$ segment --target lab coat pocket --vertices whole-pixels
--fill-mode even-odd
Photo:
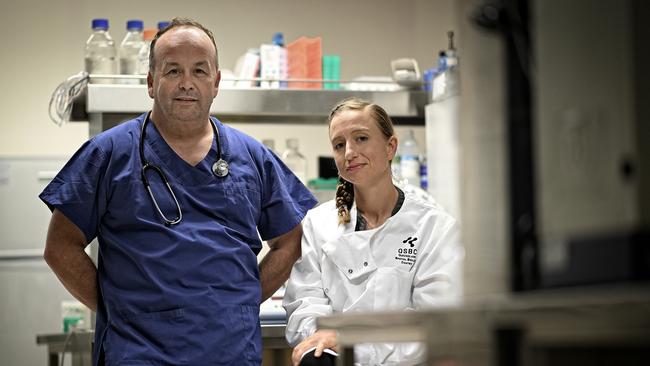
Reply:
[[[387,267],[379,267],[373,276],[374,288],[374,310],[403,310],[409,307],[411,303],[412,283],[412,273],[395,268]]]

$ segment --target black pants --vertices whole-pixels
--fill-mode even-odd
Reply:
[[[336,357],[328,353],[323,352],[320,357],[314,357],[315,349],[305,354],[300,363],[300,366],[336,366]]]

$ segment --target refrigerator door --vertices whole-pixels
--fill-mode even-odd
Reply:
[[[47,347],[36,343],[36,334],[44,334],[61,333],[63,326],[62,322],[61,305],[63,300],[74,300],[42,259],[12,259],[5,257],[0,260],[0,326],[3,330],[0,334],[0,352],[3,356],[1,364],[19,366],[46,365],[48,358]]]
[[[0,352],[3,356],[2,364],[21,366],[41,365],[46,364],[48,357],[46,347],[36,345],[36,334],[58,333],[62,331],[61,302],[72,298],[43,260],[44,243],[51,214],[48,208],[38,199],[38,195],[66,162],[68,158],[14,158],[0,157],[0,258],[0,330]]]

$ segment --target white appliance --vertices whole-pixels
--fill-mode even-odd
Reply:
[[[62,300],[73,300],[43,260],[43,252],[50,215],[48,208],[39,200],[38,195],[65,163],[67,158],[42,158],[32,157],[26,158],[0,157],[0,330],[0,352],[3,365],[22,366],[43,365],[48,361],[47,347],[36,345],[36,334],[62,332],[61,307]]]

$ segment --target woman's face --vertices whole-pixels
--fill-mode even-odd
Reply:
[[[337,114],[330,123],[330,139],[336,164],[340,175],[346,180],[357,186],[367,186],[380,181],[385,176],[390,176],[390,160],[394,157],[397,145],[397,139],[393,136],[386,138],[375,121],[367,110],[346,110]]]

